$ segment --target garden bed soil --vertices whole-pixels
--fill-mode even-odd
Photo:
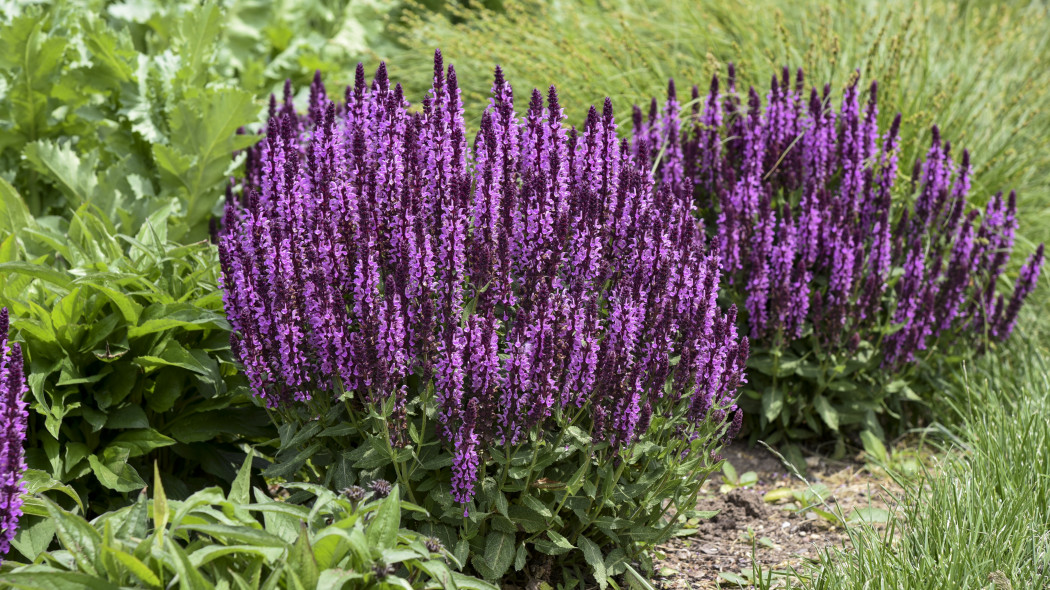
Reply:
[[[803,493],[809,487],[797,478],[788,474],[778,458],[763,447],[748,448],[741,443],[727,448],[723,454],[739,475],[753,470],[758,476],[757,484],[721,491],[722,477],[718,473],[706,483],[698,500],[698,510],[718,511],[717,515],[696,525],[697,533],[677,538],[659,547],[655,567],[659,574],[653,586],[663,589],[739,588],[731,576],[751,571],[753,556],[764,572],[802,570],[807,561],[816,561],[825,549],[844,545],[849,540],[841,524],[828,520],[812,510],[799,510],[802,506],[796,498],[784,498],[772,503],[763,498],[769,491],[787,488]],[[856,509],[889,510],[899,496],[899,487],[886,477],[874,474],[861,463],[813,457],[809,459],[809,483],[826,485],[825,500],[832,513],[840,513],[849,519]]]

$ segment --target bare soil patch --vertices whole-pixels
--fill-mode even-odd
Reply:
[[[745,487],[730,487],[717,475],[707,482],[698,501],[698,510],[718,510],[717,516],[698,522],[696,534],[674,539],[660,547],[656,567],[661,574],[655,581],[661,589],[697,589],[739,586],[728,579],[751,571],[753,556],[765,571],[800,569],[807,560],[816,560],[824,549],[849,542],[843,524],[835,515],[850,519],[885,520],[900,496],[900,488],[884,475],[873,473],[859,461],[835,461],[818,457],[809,459],[808,485],[788,474],[778,459],[763,447],[749,448],[740,443],[725,450],[724,455],[739,475],[753,471],[758,480]]]

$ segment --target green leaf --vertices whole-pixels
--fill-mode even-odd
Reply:
[[[68,274],[43,265],[26,262],[17,261],[0,263],[0,274],[5,273],[12,273],[26,276],[42,280],[62,289],[63,292],[67,292],[73,281]]]
[[[126,511],[124,520],[116,531],[116,535],[121,538],[127,538],[131,537],[140,538],[145,538],[147,534],[149,514],[148,505],[148,496],[147,491],[145,488],[139,493],[135,503]]]
[[[534,496],[528,495],[524,495],[522,498],[523,504],[534,511],[545,519],[550,519],[553,515],[549,508],[544,503]]]
[[[109,299],[119,311],[126,322],[133,325],[137,322],[142,310],[142,306],[137,303],[124,293],[103,284],[97,281],[77,279],[74,283],[78,285],[82,285],[91,287],[101,293]]]
[[[125,552],[110,546],[103,547],[104,553],[113,557],[118,561],[137,578],[147,585],[158,587],[161,586],[161,581],[157,575],[144,563],[134,556]]]
[[[113,439],[110,445],[128,449],[129,457],[136,457],[147,454],[154,449],[174,445],[176,441],[151,428],[123,432]]]
[[[395,546],[400,525],[401,514],[399,490],[396,484],[392,491],[382,502],[369,523],[366,535],[370,544],[381,549],[391,548]]]
[[[85,509],[80,497],[72,487],[61,482],[53,478],[45,472],[34,469],[27,469],[24,473],[23,480],[26,485],[26,492],[33,495],[51,491],[56,491],[64,494],[73,499],[83,513]]]
[[[23,155],[32,168],[53,182],[66,197],[73,209],[85,203],[91,201],[95,194],[98,184],[95,169],[98,163],[97,153],[91,152],[82,159],[69,144],[59,144],[45,139],[28,143],[23,150]]]
[[[780,414],[783,408],[784,400],[784,394],[782,390],[778,388],[768,387],[763,394],[762,400],[763,414],[768,421],[773,422]]]
[[[545,539],[536,539],[533,543],[537,550],[547,555],[556,556],[565,554],[572,550]]]
[[[847,524],[856,524],[860,523],[875,524],[885,524],[889,522],[890,514],[889,510],[873,507],[859,507],[854,509],[850,516],[847,520]]]
[[[102,542],[102,537],[89,523],[79,516],[64,510],[56,504],[44,498],[51,520],[55,523],[55,530],[64,549],[70,552],[80,570],[93,575],[98,575],[100,570],[98,559]]]
[[[163,350],[150,355],[141,355],[133,361],[147,370],[157,367],[166,366],[178,367],[202,375],[208,375],[210,371],[208,367],[204,365],[178,342],[174,340],[168,340]]]
[[[527,556],[526,552],[525,543],[521,542],[518,546],[515,556],[514,563],[514,567],[515,571],[522,571],[525,566]]]
[[[10,544],[29,560],[34,560],[49,547],[55,535],[56,526],[54,520],[47,518],[30,525],[21,524],[15,537]],[[23,513],[28,513],[23,505]],[[46,508],[44,510],[46,517]]]
[[[119,586],[92,575],[63,571],[51,568],[27,572],[14,572],[0,575],[0,586],[25,590],[120,590]]]
[[[581,535],[578,539],[578,545],[583,554],[586,561],[591,567],[595,579],[601,590],[604,590],[608,584],[608,575],[606,571],[603,556],[599,546],[588,538]]]
[[[228,542],[267,547],[284,547],[285,543],[280,537],[263,530],[245,526],[238,526],[223,524],[189,524],[185,523],[178,526],[176,530],[188,530],[208,535],[220,542]]]
[[[183,590],[214,590],[214,586],[209,582],[205,580],[198,570],[192,565],[184,549],[173,541],[170,537],[166,537],[164,547],[166,553],[174,558],[167,560],[174,568],[179,577],[180,587]]]
[[[94,454],[88,456],[89,464],[98,481],[104,486],[117,492],[129,492],[142,489],[146,484],[132,466],[127,463],[129,453],[127,448],[119,447],[107,447],[101,457]]]
[[[541,531],[547,528],[547,521],[539,514],[530,508],[519,505],[511,505],[508,510],[509,518],[516,524],[520,526],[528,533],[533,533]]]
[[[501,531],[489,531],[485,539],[484,562],[492,576],[485,576],[491,579],[501,579],[506,573],[514,561],[515,553],[515,535]]]
[[[575,549],[576,547],[560,534],[552,529],[546,530],[546,533],[548,538],[557,546],[564,549],[569,550]]]
[[[794,490],[787,487],[781,487],[767,492],[763,497],[763,501],[769,503],[775,503],[786,499],[790,499],[794,497]]]
[[[166,494],[162,484],[159,469],[156,462],[154,462],[154,485],[153,518],[157,546],[162,547],[164,540],[164,536],[170,515]]]
[[[824,396],[818,395],[814,400],[814,406],[827,426],[833,430],[838,432],[839,424],[839,414],[832,406]]]
[[[301,526],[299,537],[289,552],[288,559],[288,564],[296,574],[305,588],[317,588],[320,571],[309,541],[309,532],[305,521]]]
[[[146,429],[150,426],[149,421],[142,407],[138,405],[127,405],[109,414],[106,420],[105,427],[111,429]]]
[[[252,460],[254,455],[254,449],[249,449],[244,462],[239,470],[237,475],[231,486],[231,490],[228,498],[230,502],[241,504],[247,504],[250,500],[250,477]]]
[[[251,545],[216,545],[205,546],[195,551],[189,556],[191,564],[196,568],[200,568],[214,560],[227,555],[243,555],[260,557],[268,564],[276,562],[285,552],[285,547],[263,547]]]
[[[866,454],[874,461],[885,465],[889,459],[889,455],[884,445],[878,436],[869,430],[865,430],[861,432],[860,437]]]
[[[35,221],[24,201],[15,188],[2,178],[0,178],[0,235],[10,235],[23,228],[32,225]]]
[[[465,590],[500,590],[497,586],[483,581],[476,578],[453,571],[452,574],[455,585],[454,587]]]

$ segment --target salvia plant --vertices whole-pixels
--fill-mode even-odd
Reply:
[[[1011,295],[997,291],[1014,246],[1016,197],[996,194],[982,210],[967,203],[972,170],[967,150],[958,157],[934,126],[926,158],[915,162],[909,179],[899,169],[900,114],[887,129],[878,129],[875,82],[865,98],[856,79],[847,87],[837,112],[830,103],[830,87],[805,91],[803,71],[774,76],[764,102],[752,87],[744,101],[735,89],[734,70],[730,66],[727,89],[715,77],[705,98],[693,87],[690,115],[683,118],[673,81],[662,109],[653,98],[648,115],[635,107],[632,150],[641,157],[650,156],[661,182],[689,203],[717,245],[728,284],[722,295],[742,305],[741,322],[755,348],[749,365],[756,370],[743,403],[754,433],[801,438],[823,435],[847,425],[882,433],[876,415],[887,410],[896,416],[902,399],[918,400],[907,379],[930,356],[981,350],[1010,336],[1023,301],[1035,287],[1043,259],[1043,245],[1023,265]]]
[[[22,352],[19,344],[8,340],[9,320],[7,307],[0,310],[0,558],[10,551],[10,545],[17,531],[22,512],[22,495],[25,490],[23,479],[25,468],[23,445],[27,420],[26,405],[22,398],[25,391],[25,382]]]
[[[509,85],[497,68],[492,97],[473,142],[467,141],[455,68],[445,69],[438,51],[432,89],[419,111],[409,112],[401,87],[390,83],[383,65],[367,86],[362,67],[340,103],[330,101],[318,75],[312,86],[307,114],[299,117],[291,100],[272,101],[265,139],[249,152],[241,199],[230,197],[219,243],[227,313],[234,328],[234,346],[255,392],[281,422],[282,451],[271,477],[310,471],[330,486],[365,484],[379,477],[397,480],[408,497],[428,509],[416,526],[441,539],[486,579],[499,579],[513,567],[524,576],[568,580],[593,575],[603,588],[611,576],[633,572],[644,549],[666,538],[692,513],[698,488],[718,462],[717,449],[740,429],[742,417],[734,402],[748,356],[747,338],[737,336],[735,310],[717,307],[720,262],[691,216],[690,203],[668,188],[656,190],[647,162],[633,159],[628,144],[617,139],[611,102],[591,111],[582,130],[566,127],[555,89],[535,92],[520,116]]]

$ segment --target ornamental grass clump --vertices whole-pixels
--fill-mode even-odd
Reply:
[[[982,210],[967,204],[972,172],[968,151],[955,152],[934,126],[926,158],[915,162],[909,180],[899,169],[900,114],[887,129],[878,129],[875,82],[865,98],[855,79],[845,90],[839,110],[831,108],[830,87],[805,89],[802,71],[774,76],[764,103],[753,87],[740,99],[731,66],[726,90],[715,76],[706,98],[694,86],[691,116],[682,119],[673,81],[662,109],[654,98],[647,116],[635,107],[633,152],[649,153],[662,184],[691,206],[717,244],[727,278],[726,299],[742,304],[741,322],[756,350],[748,365],[756,370],[743,404],[755,434],[801,438],[823,435],[847,425],[881,432],[877,413],[899,417],[902,400],[920,401],[911,388],[916,371],[931,357],[981,351],[1011,335],[1022,303],[1036,285],[1044,255],[1041,244],[1022,267],[1011,295],[998,292],[1014,245],[1016,196],[996,194]]]
[[[8,340],[9,321],[8,310],[4,307],[0,312],[0,558],[7,554],[17,531],[22,512],[22,494],[26,491],[23,476],[25,469],[23,443],[25,436],[27,417],[26,405],[22,398],[25,390],[25,381],[21,346]]]
[[[656,191],[647,161],[631,158],[629,145],[617,139],[611,102],[591,111],[581,129],[567,127],[553,86],[544,96],[536,89],[523,109],[497,68],[490,101],[473,141],[467,141],[455,68],[445,69],[437,52],[433,87],[418,111],[410,112],[400,85],[391,85],[383,65],[368,86],[361,67],[339,104],[329,99],[319,77],[312,84],[307,114],[299,117],[287,91],[283,105],[272,99],[265,140],[250,152],[240,200],[230,195],[220,242],[227,312],[235,331],[234,346],[254,390],[281,420],[282,451],[270,476],[306,471],[337,490],[389,478],[432,515],[413,514],[417,528],[451,546],[459,559],[490,580],[512,575],[569,580],[592,574],[600,584],[646,560],[643,550],[665,539],[693,513],[698,487],[718,462],[717,449],[737,433],[743,418],[735,403],[748,355],[747,337],[737,336],[735,308],[718,308],[720,263],[686,204],[667,187]]]

